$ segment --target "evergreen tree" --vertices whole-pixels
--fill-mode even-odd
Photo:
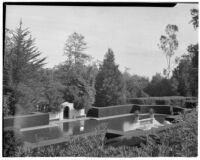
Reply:
[[[115,64],[115,60],[113,51],[110,49],[109,48],[106,54],[102,65],[100,67],[98,75],[97,73],[95,88],[96,90],[95,105],[99,107],[104,106],[114,105],[121,104],[125,103],[125,85],[122,74],[121,73],[118,68],[118,65]]]
[[[4,88],[9,88],[10,92],[11,94],[12,92],[12,105],[11,110],[12,110],[11,114],[15,113],[14,109],[17,105],[18,106],[22,108],[21,110],[23,111],[34,106],[34,103],[36,103],[35,94],[37,87],[37,75],[38,77],[37,71],[40,70],[44,63],[45,58],[40,58],[41,53],[40,53],[35,45],[34,41],[35,41],[32,37],[29,30],[28,29],[23,29],[22,26],[22,22],[20,21],[19,27],[14,31],[6,30],[8,31],[5,39],[4,60]],[[4,91],[4,95],[8,94]]]

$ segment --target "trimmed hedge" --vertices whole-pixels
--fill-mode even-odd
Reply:
[[[198,103],[197,100],[186,100],[185,105],[184,107],[187,108],[195,108],[196,107]]]
[[[180,112],[183,113],[184,111],[184,109],[180,107],[174,107],[170,105],[143,105],[133,104],[130,104],[126,105],[111,106],[105,107],[94,107],[90,108],[90,109],[87,114],[88,117],[104,117],[118,115],[133,113],[134,113],[137,111],[139,111],[139,113],[149,113],[151,108],[152,109],[154,110],[154,113],[161,114],[166,114],[170,115],[174,113],[178,114],[176,113]]]
[[[140,104],[145,105],[145,104],[150,105],[170,105],[174,106],[185,107],[185,102],[189,100],[189,101],[192,100],[197,100],[197,98],[195,97],[189,97],[175,96],[171,96],[169,97],[152,97],[136,98],[129,98],[128,101],[130,103],[136,104]]]
[[[131,112],[133,108],[133,104],[129,104],[125,105],[118,105],[114,106],[100,107],[94,107],[90,108],[87,114],[88,117],[104,117],[118,115],[131,113]]]
[[[137,111],[139,111],[141,113],[149,113],[150,109],[153,109],[154,111],[154,113],[161,114],[172,114],[172,107],[169,105],[134,105],[132,112],[133,113]]]
[[[5,117],[3,120],[3,122],[4,128],[9,127],[22,128],[38,126],[45,125],[49,124],[49,114],[47,113],[33,113],[31,114],[23,115],[19,116],[15,116]]]

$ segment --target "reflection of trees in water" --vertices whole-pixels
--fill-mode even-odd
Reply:
[[[64,123],[60,123],[60,128],[63,133],[63,135],[74,135],[79,134],[79,133],[84,131],[85,127],[85,121],[83,120],[81,121],[76,121]]]

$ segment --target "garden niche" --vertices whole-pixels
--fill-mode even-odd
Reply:
[[[76,110],[74,107],[74,104],[73,103],[65,102],[61,104],[60,107],[60,111],[58,112],[59,120],[70,119],[78,118],[83,117],[85,117],[85,109]]]

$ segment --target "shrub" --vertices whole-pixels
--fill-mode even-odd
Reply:
[[[3,132],[3,156],[6,157],[11,157],[15,156],[17,149],[17,148],[23,144],[21,138],[20,134],[18,130],[19,129],[9,128],[7,130],[6,128]]]

